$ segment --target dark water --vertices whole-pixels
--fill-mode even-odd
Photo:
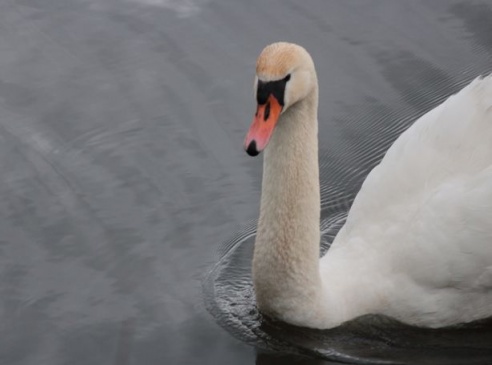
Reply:
[[[310,51],[317,65],[320,87],[320,130],[324,223],[328,227],[327,242],[340,224],[365,174],[377,163],[392,140],[414,120],[476,76],[492,70],[492,1],[343,1],[135,0],[4,0],[0,2],[0,256],[0,363],[9,365],[44,364],[326,364],[325,359],[430,363],[487,363],[491,360],[490,333],[481,327],[457,331],[430,333],[371,318],[328,333],[299,330],[260,319],[248,294],[248,270],[253,230],[249,228],[256,218],[259,202],[261,160],[248,158],[242,150],[242,141],[254,111],[252,86],[255,58],[266,44],[280,40],[299,42]],[[245,290],[223,291],[228,284]]]

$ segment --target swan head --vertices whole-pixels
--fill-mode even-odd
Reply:
[[[304,99],[317,87],[317,79],[313,60],[307,51],[302,47],[293,43],[277,42],[269,45],[263,49],[256,62],[256,73],[254,86],[257,108],[251,126],[244,143],[244,148],[249,155],[256,156],[266,147],[282,114],[295,104]]]

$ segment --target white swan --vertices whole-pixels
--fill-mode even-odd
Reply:
[[[253,260],[253,278],[258,307],[262,312],[296,325],[318,328],[329,328],[361,315],[375,313],[387,315],[409,324],[432,327],[440,327],[492,316],[492,77],[479,78],[421,118],[397,139],[378,166],[368,175],[350,210],[347,220],[326,255],[319,260],[320,236],[320,204],[317,127],[318,89],[316,73],[312,59],[304,48],[291,43],[276,43],[266,47],[257,60],[255,86],[258,108],[245,142],[245,149],[251,156],[265,150],[260,213]]]

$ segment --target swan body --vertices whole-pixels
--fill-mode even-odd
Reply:
[[[317,328],[330,328],[365,314],[384,314],[409,324],[430,327],[442,327],[492,316],[492,77],[479,78],[420,118],[396,140],[380,163],[368,175],[352,205],[345,224],[324,257],[319,258],[320,240],[320,204],[317,127],[318,87],[314,64],[308,53],[300,46],[288,43],[274,43],[263,50],[257,61],[255,86],[258,108],[244,146],[251,156],[265,150],[260,213],[253,260],[253,279],[258,307],[262,312],[296,325]]]

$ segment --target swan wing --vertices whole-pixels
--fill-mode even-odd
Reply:
[[[388,312],[409,322],[441,325],[470,320],[492,314],[492,76],[476,79],[463,89],[420,118],[396,140],[378,166],[373,169],[366,179],[350,210],[346,223],[336,238],[324,261],[327,268],[335,258],[345,257],[350,262],[365,268],[355,270],[365,282],[379,280],[381,293],[391,294],[392,298],[385,298],[384,294],[379,297],[388,304]]]

